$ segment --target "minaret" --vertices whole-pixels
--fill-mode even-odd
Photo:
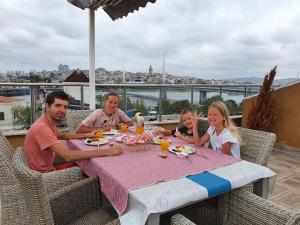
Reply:
[[[123,84],[127,83],[126,82],[125,72],[124,69],[124,64],[123,67],[123,72],[122,76]]]
[[[166,55],[164,51],[163,58],[163,65],[162,80],[162,84],[165,84],[166,83],[165,80],[166,82],[165,77],[165,57]],[[165,101],[167,98],[167,94],[166,89],[163,89],[162,93],[162,97]]]

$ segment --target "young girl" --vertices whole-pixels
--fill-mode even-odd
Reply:
[[[173,136],[180,138],[190,143],[194,143],[193,134],[193,122],[192,124],[193,113],[192,109],[186,108],[181,111],[181,115],[180,122],[182,125],[182,126],[177,128],[171,132]]]
[[[212,149],[219,152],[223,152],[225,154],[232,155],[233,157],[240,158],[240,152],[239,139],[240,139],[235,126],[231,119],[229,117],[229,113],[227,107],[222,101],[218,101],[209,106],[208,113],[208,122],[210,125],[206,133],[200,138],[198,132],[198,117],[192,117],[193,129],[193,135],[195,146],[204,145],[209,139],[211,144]]]

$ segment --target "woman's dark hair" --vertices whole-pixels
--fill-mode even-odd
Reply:
[[[104,99],[105,101],[108,100],[109,97],[111,96],[115,96],[119,98],[118,94],[115,92],[110,92],[104,96]]]
[[[45,104],[46,102],[49,106],[53,104],[55,100],[55,98],[68,101],[69,103],[69,95],[63,91],[54,91],[52,92],[48,95],[47,96],[45,100]]]

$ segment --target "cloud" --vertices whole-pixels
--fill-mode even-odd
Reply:
[[[96,66],[114,70],[122,70],[124,65],[125,70],[135,72],[139,71],[146,72],[151,64],[156,72],[161,72],[164,51],[166,55],[166,69],[168,73],[179,75],[186,75],[217,79],[242,76],[263,76],[276,64],[282,77],[296,76],[299,70],[300,32],[297,25],[300,21],[300,2],[296,0],[291,0],[287,3],[280,0],[263,0],[245,1],[231,0],[226,1],[192,0],[187,1],[175,0],[157,0],[156,4],[150,4],[125,18],[113,22],[105,12],[100,9],[96,11]],[[0,6],[0,71],[13,70],[46,69],[51,70],[56,68],[59,63],[67,64],[72,68],[88,69],[88,21],[89,17],[88,10],[80,10],[66,1],[58,0],[45,1],[35,0],[27,0],[25,5],[23,0],[11,0],[2,2]]]

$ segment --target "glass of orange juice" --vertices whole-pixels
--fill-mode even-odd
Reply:
[[[135,129],[137,135],[139,135],[143,134],[144,130],[144,127],[142,126],[136,126]]]
[[[103,136],[103,131],[101,130],[97,130],[96,133],[96,135],[100,140]]]
[[[126,124],[120,124],[120,128],[121,132],[127,132],[128,128],[128,125]]]
[[[161,139],[160,142],[161,149],[160,156],[163,157],[167,157],[167,152],[169,148],[170,143],[169,142],[169,141],[165,139]]]

